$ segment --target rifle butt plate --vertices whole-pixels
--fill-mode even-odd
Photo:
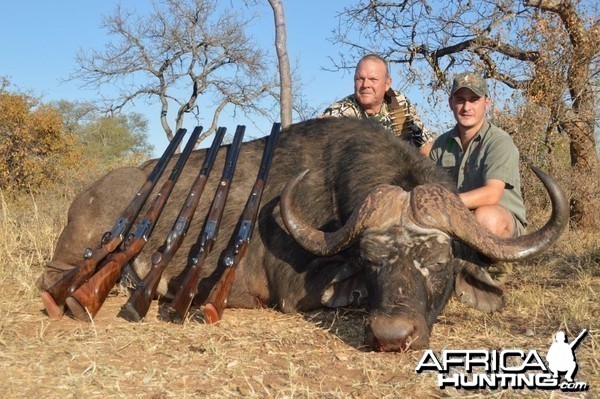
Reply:
[[[221,318],[215,306],[210,303],[206,303],[203,309],[203,310],[205,322],[208,324],[215,324],[219,322],[220,322]]]
[[[64,305],[60,306],[56,303],[54,299],[50,293],[46,291],[41,293],[41,298],[44,306],[49,316],[53,319],[61,319],[64,314],[65,309]]]
[[[135,322],[139,322],[145,317],[141,315],[140,315],[136,309],[135,310],[135,306],[128,302],[121,309],[118,316],[122,317],[123,318],[128,321]]]
[[[87,322],[91,322],[91,316],[86,308],[79,303],[75,298],[71,296],[66,299],[66,303],[74,318],[78,320]]]

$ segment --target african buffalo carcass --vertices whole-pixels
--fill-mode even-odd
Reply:
[[[284,312],[306,311],[325,306],[369,305],[365,342],[376,349],[389,351],[428,346],[432,326],[453,292],[464,302],[483,311],[495,311],[503,306],[503,293],[483,268],[452,255],[452,242],[461,243],[494,260],[518,260],[544,251],[561,233],[566,223],[567,207],[564,194],[548,175],[540,175],[553,202],[553,212],[547,224],[539,230],[515,239],[498,239],[478,225],[456,196],[445,172],[423,157],[409,145],[372,123],[353,119],[326,118],[294,124],[281,133],[263,196],[258,223],[247,254],[238,268],[228,302],[229,307],[274,306]],[[69,210],[68,222],[59,238],[53,258],[38,281],[41,290],[49,286],[80,260],[85,249],[97,245],[102,233],[108,230],[142,184],[156,160],[141,165],[114,170],[92,184],[76,197]],[[236,224],[255,178],[266,139],[258,139],[243,144],[216,245],[205,263],[195,304],[202,305],[223,269],[218,260]],[[163,275],[158,292],[168,300],[177,291],[212,199],[223,166],[226,150],[222,147],[187,236]],[[174,221],[203,160],[206,151],[198,150],[192,154],[144,251],[135,260],[133,267],[142,278],[151,264],[149,257],[161,245]]]

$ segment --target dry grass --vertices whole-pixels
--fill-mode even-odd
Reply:
[[[579,365],[577,380],[587,382],[591,389],[585,393],[567,394],[555,391],[514,391],[510,390],[476,391],[439,389],[433,373],[414,373],[423,351],[400,353],[375,353],[361,348],[364,312],[356,310],[321,311],[303,315],[287,315],[271,310],[228,310],[219,327],[201,324],[194,315],[182,326],[164,321],[155,302],[146,321],[135,325],[115,316],[127,297],[123,294],[111,296],[92,324],[83,324],[67,318],[56,322],[46,318],[34,283],[50,256],[66,215],[67,200],[63,198],[46,199],[43,206],[32,198],[21,202],[0,198],[0,283],[3,289],[0,299],[0,396],[4,398],[35,397],[61,398],[76,397],[142,397],[146,398],[227,397],[319,398],[428,397],[509,398],[519,396],[550,398],[598,396],[600,384],[600,350],[598,341],[600,309],[597,298],[600,293],[600,233],[590,235],[566,234],[550,253],[519,266],[507,285],[507,307],[502,313],[484,315],[452,300],[432,332],[431,347],[436,353],[444,349],[499,349],[503,348],[536,349],[545,354],[557,329],[565,329],[570,339],[585,327],[590,332],[576,351]]]

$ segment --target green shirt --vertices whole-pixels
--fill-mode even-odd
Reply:
[[[430,155],[431,159],[450,173],[459,193],[466,192],[483,186],[488,179],[496,179],[505,182],[505,188],[499,204],[512,212],[523,225],[527,226],[525,206],[521,193],[519,166],[519,152],[508,133],[486,121],[465,150],[463,151],[457,128],[455,127],[437,138],[433,145]]]

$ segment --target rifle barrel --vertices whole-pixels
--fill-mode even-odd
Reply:
[[[199,237],[199,249],[197,254],[193,257],[181,286],[175,296],[171,305],[175,312],[174,317],[176,321],[183,322],[188,312],[192,302],[197,292],[200,276],[200,272],[204,262],[210,253],[217,238],[219,227],[225,206],[230,186],[234,173],[245,129],[244,125],[238,125],[233,142],[229,148],[222,175],[201,233]]]

